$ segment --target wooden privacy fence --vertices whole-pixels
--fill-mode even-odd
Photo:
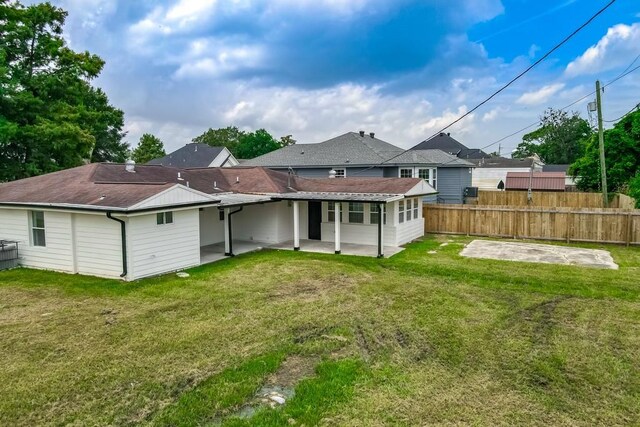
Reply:
[[[480,205],[524,207],[548,207],[587,208],[603,208],[603,202],[601,193],[569,192],[554,192],[534,191],[532,194],[532,204],[528,203],[526,191],[497,191],[479,190],[477,198],[467,200],[468,203]],[[620,194],[615,194],[608,206],[611,208],[633,209],[635,200],[628,196]]]
[[[640,210],[546,208],[527,208],[465,205],[424,205],[423,210],[426,233],[465,234],[475,236],[502,237],[529,239],[558,240],[569,242],[596,242],[632,245],[640,245]]]

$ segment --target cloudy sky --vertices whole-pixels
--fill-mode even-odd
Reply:
[[[73,49],[91,51],[106,60],[105,70],[95,84],[105,89],[113,104],[125,111],[128,140],[133,146],[144,131],[158,135],[170,151],[179,147],[207,129],[234,125],[249,130],[264,128],[277,137],[290,134],[300,143],[318,142],[347,131],[374,131],[383,139],[407,149],[434,133],[519,73],[587,19],[610,0],[269,0],[54,0],[69,13],[64,35]],[[470,147],[482,147],[536,121],[546,107],[562,107],[591,92],[596,78],[606,82],[621,74],[640,53],[640,3],[636,0],[619,0],[572,40],[502,94],[450,130],[453,136]],[[616,119],[640,101],[640,70],[608,87],[604,93],[605,119]],[[502,142],[502,154],[509,153],[520,140],[521,133]],[[586,118],[586,100],[573,107]]]

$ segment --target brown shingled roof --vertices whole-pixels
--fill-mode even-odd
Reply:
[[[261,167],[214,168],[184,169],[154,165],[136,165],[133,173],[125,170],[125,166],[121,164],[98,163],[87,165],[39,176],[0,184],[0,203],[8,204],[15,203],[30,204],[79,205],[98,208],[111,208],[125,209],[135,205],[167,189],[179,184],[210,195],[227,192],[251,194],[283,194],[297,191],[310,192],[369,193],[386,194],[404,194],[421,181],[417,178],[359,178],[309,179],[293,176]]]
[[[530,176],[530,172],[508,172],[506,177],[505,190],[528,190],[529,186],[529,182],[531,179],[531,186],[532,190],[545,191],[565,191],[565,172],[535,172]]]

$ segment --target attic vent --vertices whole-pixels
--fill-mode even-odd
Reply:
[[[361,137],[364,137],[365,135],[365,131],[361,130],[360,129],[359,133]]]
[[[127,160],[125,163],[125,169],[126,171],[131,173],[135,173],[135,161],[131,160]]]
[[[371,138],[374,138],[375,137],[375,133],[374,132],[370,132],[369,134]]]

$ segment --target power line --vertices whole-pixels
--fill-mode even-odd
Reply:
[[[614,120],[603,120],[604,122],[611,123],[620,121],[622,119],[637,109],[640,109],[640,103],[639,103],[636,105],[630,110],[629,111],[618,118]]]
[[[434,134],[429,139],[437,135],[465,118],[510,86],[536,66],[548,58],[549,56],[563,45],[579,32],[587,26],[597,17],[616,2],[618,0],[611,0],[610,2],[598,11],[589,19],[552,48],[536,61],[515,77],[473,108]]]

